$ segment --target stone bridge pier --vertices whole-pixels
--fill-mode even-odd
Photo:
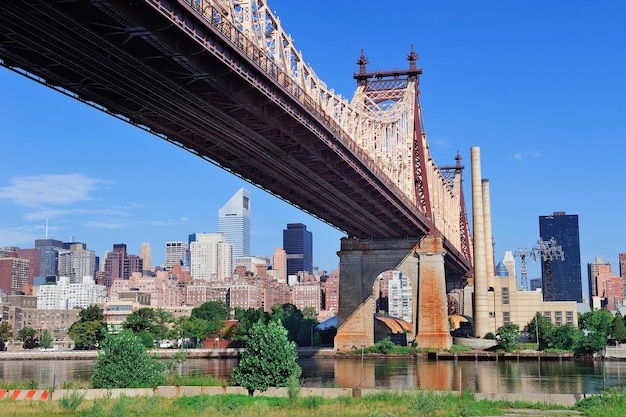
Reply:
[[[443,244],[441,237],[427,235],[420,239],[394,239],[374,240],[345,238],[341,240],[341,249],[338,253],[340,260],[340,297],[338,317],[338,331],[334,341],[335,350],[346,350],[374,345],[374,326],[375,298],[373,294],[373,286],[376,279],[382,272],[389,270],[398,270],[408,277],[412,285],[414,324],[416,335],[409,335],[409,340],[415,337],[419,347],[448,348],[452,345],[447,312],[447,302]]]

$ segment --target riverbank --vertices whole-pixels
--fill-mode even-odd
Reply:
[[[438,360],[512,361],[531,360],[571,360],[575,359],[574,353],[550,353],[534,351],[528,351],[511,353],[474,350],[465,352],[417,352],[409,354],[394,354],[364,353],[362,357],[380,359],[409,358]],[[96,358],[99,351],[95,350],[42,350],[35,349],[31,350],[8,351],[0,352],[0,361],[5,360],[92,360]],[[168,359],[177,353],[184,352],[191,359],[239,358],[243,348],[211,348],[207,349],[156,349],[149,352],[163,359]],[[302,358],[341,359],[352,359],[362,356],[356,353],[338,352],[331,348],[302,347],[297,349],[298,356]],[[626,348],[615,352],[607,348],[605,353],[601,358],[616,360],[626,360]]]
[[[100,351],[94,350],[59,350],[43,351],[36,349],[31,350],[9,351],[0,352],[0,360],[16,360],[20,361],[27,360],[94,360]],[[162,359],[166,359],[170,358],[177,353],[185,352],[190,359],[207,359],[230,358],[239,358],[242,349],[236,348],[226,348],[222,349],[157,349],[148,351]]]

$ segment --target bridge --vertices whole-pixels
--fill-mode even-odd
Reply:
[[[368,73],[366,56],[361,51],[354,95],[350,101],[330,89],[307,64],[264,0],[40,0],[36,1],[14,0],[3,4],[0,10],[0,64],[143,129],[242,178],[346,233],[340,247],[340,304],[337,348],[373,343],[372,284],[380,272],[395,268],[407,273],[413,281],[418,341],[421,334],[422,346],[450,345],[445,309],[447,290],[461,285],[472,272],[472,253],[462,187],[462,164],[439,168],[431,156],[422,123],[418,84],[421,72],[413,46],[408,53],[408,69]],[[433,262],[425,261],[432,253],[438,254]]]

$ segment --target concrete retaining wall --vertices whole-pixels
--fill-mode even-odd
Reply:
[[[76,390],[84,395],[84,399],[89,400],[107,398],[119,398],[122,394],[129,397],[158,395],[169,398],[177,398],[186,396],[235,394],[248,395],[247,390],[242,387],[231,386],[213,387],[177,386],[160,386],[153,390],[148,388],[140,389],[90,389]],[[475,393],[476,399],[540,402],[541,403],[574,406],[578,400],[592,395],[584,394],[553,394],[531,393]],[[300,391],[300,396],[317,396],[328,399],[344,396],[364,396],[379,393],[386,390],[374,389],[327,388],[307,388],[303,387]],[[254,396],[273,397],[288,397],[288,388],[271,388],[264,392],[256,391]],[[53,401],[57,401],[66,396],[71,395],[74,390],[55,390],[50,397]],[[416,390],[395,391],[397,392],[412,393]],[[449,393],[447,390],[439,393]]]

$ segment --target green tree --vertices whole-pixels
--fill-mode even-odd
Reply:
[[[296,363],[297,355],[294,342],[288,340],[287,331],[279,322],[270,321],[267,325],[260,321],[251,328],[245,350],[241,353],[241,360],[232,373],[232,379],[235,384],[246,387],[250,396],[257,390],[264,391],[271,387],[286,387],[290,378],[299,378],[301,374],[301,367]]]
[[[36,333],[35,329],[29,326],[26,326],[18,331],[18,340],[22,341],[24,349],[35,349],[38,345],[38,339],[35,337]]]
[[[317,321],[317,313],[314,307],[309,307],[304,307],[302,311],[303,317],[305,319],[313,319]]]
[[[155,335],[157,327],[155,323],[155,310],[149,307],[142,307],[130,314],[122,324],[122,328],[130,331],[134,333],[139,337],[146,348],[154,348]]]
[[[581,333],[576,329],[569,325],[566,324],[561,326],[555,326],[550,333],[547,338],[548,347],[560,350],[573,350],[575,344],[577,339]]]
[[[224,321],[230,319],[230,308],[222,301],[210,301],[204,303],[198,307],[192,309],[191,316],[193,318],[198,318],[206,320],[210,322],[215,321]]]
[[[148,307],[143,307],[131,313],[125,320],[122,324],[123,329],[132,331],[134,333],[139,333],[143,331],[147,331],[150,333],[154,333],[155,321],[155,309]]]
[[[0,322],[0,351],[4,351],[7,349],[7,345],[10,340],[11,340],[13,336],[13,332],[12,327],[8,322],[4,321]]]
[[[104,338],[106,334],[101,322],[97,321],[79,321],[74,323],[70,328],[68,332],[69,336],[74,342],[77,349],[96,349]]]
[[[498,328],[496,332],[496,339],[498,348],[500,348],[508,352],[512,351],[519,342],[520,340],[520,333],[519,326],[514,323],[508,323]]]
[[[97,305],[94,304],[82,309],[79,313],[80,321],[74,322],[67,333],[74,342],[77,349],[97,349],[107,333],[107,328],[103,313]]]
[[[281,323],[284,328],[288,330],[288,339],[295,342],[298,346],[306,346],[310,345],[310,328],[311,322],[307,323],[303,323],[304,319],[303,313],[294,305],[290,303],[283,304],[273,305],[270,317],[271,320]]]
[[[154,332],[155,338],[158,340],[162,340],[167,338],[170,333],[170,330],[174,322],[174,317],[172,313],[162,308],[158,308],[155,310],[154,325],[155,325]]]
[[[230,340],[247,340],[249,332],[253,325],[259,321],[268,322],[270,317],[268,313],[261,307],[257,309],[249,308],[245,310],[240,308],[235,308],[235,313],[234,318],[238,321],[233,329],[232,327],[228,336]]]
[[[548,345],[548,337],[554,329],[555,326],[545,317],[540,313],[538,311],[531,321],[524,327],[523,331],[527,333],[530,340],[531,340],[538,344],[539,350],[545,350]]]
[[[91,321],[97,321],[104,322],[104,316],[102,310],[95,304],[94,304],[82,309],[79,313],[80,321],[86,322]]]
[[[165,363],[161,362],[155,357],[150,355],[138,336],[129,331],[124,331],[115,335],[107,335],[102,344],[102,350],[94,362],[94,372],[90,381],[95,388],[152,388],[165,383],[166,378],[165,369]]]
[[[607,336],[610,334],[610,330],[613,319],[613,315],[607,310],[601,309],[598,309],[579,315],[579,328],[593,332],[601,333]]]
[[[189,316],[180,316],[174,323],[171,330],[171,338],[177,339],[181,340],[180,348],[187,348],[191,344],[196,345],[197,339],[195,331],[193,322]]]
[[[623,317],[619,309],[615,314],[612,322],[610,328],[610,333],[613,338],[619,343],[623,343],[626,339],[626,326]]]
[[[613,320],[613,316],[608,310],[599,309],[579,315],[579,329],[582,333],[577,339],[573,350],[578,354],[592,354],[599,351],[607,345],[607,338],[611,331],[611,324]]]
[[[47,349],[52,347],[53,345],[53,339],[48,330],[44,329],[43,333],[39,341],[39,347]]]

